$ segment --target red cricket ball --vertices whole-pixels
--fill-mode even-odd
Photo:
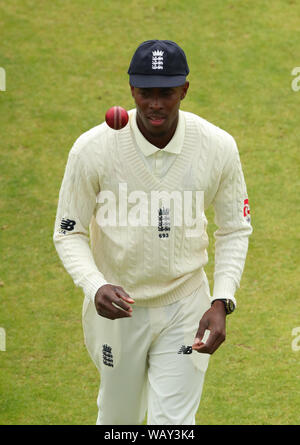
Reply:
[[[119,106],[113,106],[106,112],[105,117],[106,122],[109,127],[116,130],[119,130],[123,128],[127,125],[129,117],[127,111],[123,108]]]

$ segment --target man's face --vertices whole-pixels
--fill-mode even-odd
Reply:
[[[178,87],[168,88],[139,88],[131,86],[131,92],[136,104],[137,114],[137,122],[140,129],[144,136],[151,141],[151,139],[172,137],[176,128],[178,120],[178,112],[181,100],[185,97],[189,86],[188,81],[183,85]]]

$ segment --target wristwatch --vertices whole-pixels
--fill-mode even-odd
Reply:
[[[222,301],[224,305],[226,315],[228,315],[232,313],[235,309],[235,305],[233,301],[230,299],[216,299],[214,300],[213,300],[212,304],[216,301]]]

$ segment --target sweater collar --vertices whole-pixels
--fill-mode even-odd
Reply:
[[[130,111],[130,125],[132,130],[134,134],[135,139],[138,146],[146,157],[150,156],[155,153],[159,151],[170,152],[168,153],[178,154],[181,152],[184,139],[185,127],[185,122],[183,114],[179,109],[179,117],[177,127],[173,137],[167,145],[167,146],[161,149],[150,143],[143,135],[139,129],[136,120],[136,109]]]

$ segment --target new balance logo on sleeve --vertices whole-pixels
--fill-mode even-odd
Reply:
[[[74,220],[66,219],[63,218],[61,222],[60,227],[61,228],[60,233],[66,234],[66,231],[70,231],[74,230],[74,227],[76,223]]]

